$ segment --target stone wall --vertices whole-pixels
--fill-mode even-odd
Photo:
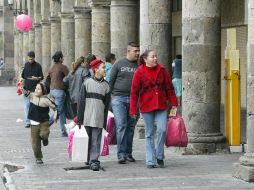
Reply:
[[[222,2],[221,15],[221,25],[223,28],[228,27],[244,25],[248,24],[247,23],[247,0],[224,0],[220,2]]]

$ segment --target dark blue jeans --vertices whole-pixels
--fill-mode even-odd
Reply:
[[[134,132],[136,121],[132,118],[130,117],[129,113],[129,109],[130,97],[128,96],[112,96],[112,107],[114,115],[114,117],[116,125],[117,145],[117,155],[118,159],[121,159],[127,156],[132,155],[132,149]]]

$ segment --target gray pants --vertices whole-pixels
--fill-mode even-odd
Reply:
[[[90,165],[93,164],[100,164],[99,160],[98,159],[100,155],[100,148],[102,132],[102,128],[93,127],[85,126],[86,130],[89,137],[88,154],[88,159],[87,159]]]

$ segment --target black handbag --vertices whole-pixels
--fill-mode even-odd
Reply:
[[[66,91],[66,95],[64,105],[64,110],[66,118],[72,120],[75,116],[75,114],[72,107],[70,96],[68,91]]]

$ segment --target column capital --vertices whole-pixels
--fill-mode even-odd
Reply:
[[[41,27],[41,23],[34,23],[34,28],[38,28]]]
[[[74,14],[74,18],[76,19],[85,18],[89,18],[91,17],[90,12],[91,14],[91,8],[89,7],[74,7],[73,10]]]
[[[111,0],[111,5],[109,6],[114,7],[123,7],[121,6],[126,7],[131,7],[135,6],[133,7],[137,6],[137,1],[135,0]]]
[[[101,7],[101,8],[105,7],[109,7],[110,6],[110,2],[112,1],[108,0],[103,0],[105,1],[101,0],[90,0],[90,2],[88,2],[88,5],[91,7]]]
[[[73,12],[76,13],[87,13],[91,12],[91,8],[89,7],[88,7],[74,6],[73,8]]]
[[[50,25],[50,21],[48,20],[41,20],[41,25],[44,26],[49,26]]]
[[[49,19],[50,22],[53,23],[60,23],[60,17],[58,16],[51,16]]]
[[[70,19],[74,18],[74,16],[72,12],[62,12],[59,14],[61,18],[66,18]]]

